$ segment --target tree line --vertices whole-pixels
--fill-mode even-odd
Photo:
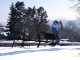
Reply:
[[[72,21],[68,21],[65,25],[63,30],[64,31],[60,32],[60,36],[62,36],[59,38],[68,39],[73,42],[77,42],[75,41],[80,42],[80,28],[76,26],[78,25],[74,24],[76,23]]]
[[[7,22],[7,26],[5,27],[10,28],[6,31],[8,31],[8,39],[12,40],[13,39],[20,39],[18,40],[23,39],[28,39],[26,38],[30,39],[29,38],[33,39],[37,38],[37,35],[35,35],[41,31],[46,31],[44,32],[48,31],[49,27],[48,23],[47,25],[48,21],[47,17],[48,17],[47,13],[44,9],[43,7],[36,8],[34,5],[32,8],[30,7],[25,8],[25,6],[24,2],[20,2],[18,1],[14,4],[13,2],[10,7],[9,17]]]

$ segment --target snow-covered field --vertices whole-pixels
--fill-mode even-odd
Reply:
[[[80,60],[80,42],[72,42],[64,41],[60,41],[60,44],[70,44],[73,46],[68,45],[70,46],[44,46],[46,47],[42,46],[41,45],[38,49],[36,46],[29,46],[31,47],[28,46],[27,48],[27,46],[23,48],[24,47],[17,46],[12,48],[10,47],[0,47],[0,60]],[[0,43],[11,43],[14,41],[2,41],[4,40],[0,41]]]
[[[10,47],[0,47],[0,60],[80,60],[80,46],[51,46],[53,47],[49,46],[45,46],[47,47],[41,46],[38,48],[35,46],[31,46],[30,48],[24,47],[26,48],[16,47],[12,48]]]

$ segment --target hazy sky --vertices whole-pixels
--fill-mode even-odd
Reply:
[[[12,2],[14,3],[18,1],[23,1],[25,5],[26,8],[29,7],[37,6],[35,7],[37,8],[41,6],[44,7],[44,8],[47,12],[49,20],[50,19],[54,19],[52,20],[59,19],[68,19],[69,20],[76,19],[75,14],[76,13],[70,10],[72,9],[69,9],[73,4],[74,3],[68,0],[0,0],[0,9],[1,7],[0,12],[0,22],[2,23],[7,22],[9,11],[10,13],[10,9],[9,8]]]

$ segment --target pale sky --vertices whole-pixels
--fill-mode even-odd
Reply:
[[[72,6],[73,6],[73,2],[72,2],[68,0],[0,0],[0,22],[2,23],[7,22],[9,11],[10,13],[10,9],[9,8],[12,2],[14,3],[18,1],[23,1],[25,5],[26,9],[27,7],[31,7],[36,6],[36,8],[41,7],[39,6],[45,7],[43,8],[47,11],[48,17],[48,19],[54,20],[57,19],[64,19],[71,20],[76,19],[75,14],[76,13],[69,8]]]

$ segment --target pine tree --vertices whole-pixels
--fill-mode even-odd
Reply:
[[[39,7],[37,10],[37,16],[38,14],[37,21],[38,19],[36,27],[37,26],[36,28],[38,29],[38,30],[47,32],[47,31],[49,28],[48,22],[49,22],[47,18],[48,16],[47,17],[47,12],[45,11],[43,7]]]
[[[45,11],[43,7],[35,8],[35,5],[33,8],[29,7],[26,9],[25,8],[24,2],[21,2],[17,1],[14,5],[13,2],[10,8],[10,12],[7,24],[7,28],[9,28],[8,32],[9,31],[8,37],[11,39],[11,38],[16,39],[19,37],[20,39],[20,35],[23,37],[27,35],[25,34],[27,34],[32,37],[36,34],[34,33],[37,33],[41,31],[45,31],[45,32],[49,29],[49,25],[46,23],[48,23],[47,16],[48,18],[47,13],[46,11]]]
[[[14,34],[15,32],[14,28],[15,22],[14,22],[16,19],[16,15],[17,13],[14,5],[13,2],[10,8],[9,18],[7,24],[7,28],[9,28],[9,30],[7,31],[9,31],[8,35],[8,39],[13,38],[14,38]]]
[[[26,22],[28,25],[27,28],[28,26],[27,30],[28,28],[28,32],[31,37],[34,36],[41,31],[43,31],[47,32],[47,31],[49,28],[47,17],[48,17],[47,14],[47,12],[43,9],[45,8],[41,7],[37,8],[39,9],[35,8],[35,5],[33,8],[29,7],[28,8],[26,13],[27,17]],[[28,23],[29,23],[30,24],[28,24]]]
[[[7,24],[7,28],[9,28],[8,32],[9,30],[8,37],[10,39],[15,39],[16,36],[20,34],[20,27],[21,25],[20,24],[23,19],[24,11],[25,10],[24,3],[23,2],[19,2],[19,1],[15,3],[15,6],[12,2],[12,4],[10,8],[9,18]]]

